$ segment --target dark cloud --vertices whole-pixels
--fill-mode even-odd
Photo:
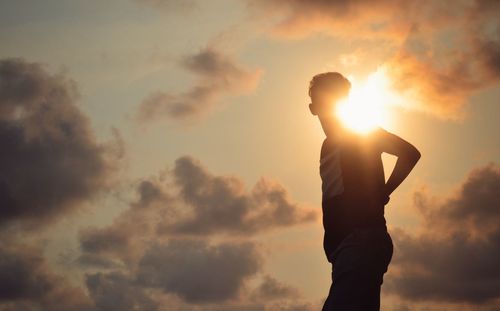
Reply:
[[[134,288],[156,301],[148,292],[153,290],[178,297],[180,305],[207,306],[208,310],[261,310],[269,303],[279,310],[287,310],[302,297],[298,290],[279,281],[266,274],[256,288],[248,288],[247,281],[261,273],[264,257],[262,250],[252,239],[259,232],[311,222],[317,219],[318,212],[311,208],[302,207],[291,201],[285,188],[275,181],[263,179],[248,192],[241,180],[233,175],[215,175],[209,171],[197,160],[189,156],[181,156],[172,168],[160,172],[158,176],[139,181],[136,185],[136,197],[130,202],[130,206],[114,219],[113,223],[102,228],[90,227],[81,229],[79,233],[81,255],[76,261],[80,268],[104,270],[108,272],[95,277],[102,281],[114,296],[115,287],[126,286],[125,292]],[[126,276],[112,282],[108,278],[110,271],[117,271]],[[97,305],[106,305],[108,299],[103,295],[104,302],[90,290]],[[133,297],[135,302],[145,300]]]
[[[253,300],[254,299],[257,301],[263,301],[279,299],[288,298],[296,298],[301,296],[300,292],[298,289],[286,284],[280,282],[276,279],[269,275],[265,275],[262,281],[257,288],[256,287],[251,295]]]
[[[124,250],[128,248],[130,240],[130,235],[126,227],[110,227],[101,229],[89,228],[80,230],[80,244],[82,251],[89,253],[105,253],[112,252],[115,250],[123,249]]]
[[[87,252],[78,257],[76,261],[80,267],[88,268],[96,268],[104,270],[109,269],[121,268],[122,265],[118,262],[116,262],[108,257],[104,255],[92,253]]]
[[[49,270],[46,263],[41,249],[30,245],[7,245],[3,243],[0,246],[0,309],[5,310],[31,310],[78,311],[91,310],[92,304],[81,288],[74,287],[62,277],[55,274]]]
[[[208,47],[193,55],[187,56],[181,59],[180,64],[189,71],[198,76],[197,82],[191,88],[184,92],[179,94],[174,94],[169,92],[159,91],[153,92],[140,104],[137,116],[140,121],[147,121],[159,118],[167,118],[189,122],[196,120],[205,115],[217,105],[223,96],[228,95],[237,95],[247,93],[254,89],[257,85],[261,75],[262,71],[258,69],[253,70],[245,68],[236,62],[230,57],[211,47]]]
[[[244,286],[246,280],[257,273],[261,266],[261,256],[255,244],[250,242],[227,242],[211,245],[204,240],[178,239],[171,239],[167,244],[154,246],[147,250],[140,262],[137,275],[137,282],[148,287],[160,288],[168,292],[175,293],[187,301],[195,303],[210,302],[218,302],[238,298],[239,292]]]
[[[458,303],[468,303],[471,309],[496,306],[500,297],[500,271],[497,266],[500,261],[500,228],[498,224],[500,220],[500,166],[490,163],[471,171],[467,178],[454,195],[444,200],[433,199],[423,192],[418,192],[414,198],[424,218],[421,231],[418,235],[410,235],[397,227],[391,232],[395,245],[395,253],[391,267],[392,272],[384,282],[384,290],[398,295],[407,300]]]
[[[273,33],[281,37],[301,37],[317,32],[321,32],[344,39],[350,42],[357,40],[376,40],[385,46],[394,46],[394,53],[385,60],[380,60],[394,83],[393,87],[405,95],[407,107],[421,110],[442,118],[460,119],[466,116],[463,107],[471,95],[498,82],[500,78],[500,5],[498,1],[407,1],[397,0],[357,1],[336,1],[314,0],[310,1],[290,0],[247,0],[253,12],[263,16],[274,23]]]
[[[133,203],[132,202],[133,206],[140,207],[147,207],[151,204],[158,201],[162,202],[167,203],[170,198],[169,196],[160,186],[149,180],[144,180],[139,183],[137,190],[139,196],[139,200]]]
[[[313,208],[300,207],[297,203],[292,202],[289,194],[285,188],[276,181],[262,177],[250,191],[246,192],[244,183],[234,176],[215,176],[204,168],[200,162],[189,156],[184,156],[177,159],[173,171],[174,180],[179,189],[179,198],[192,208],[192,213],[171,223],[164,223],[159,229],[165,233],[172,233],[203,235],[217,233],[241,234],[246,235],[270,229],[312,222],[318,220],[318,211]]]
[[[319,211],[311,207],[302,206],[292,201],[287,190],[276,181],[262,177],[251,190],[247,191],[242,180],[232,175],[217,176],[206,169],[201,162],[190,156],[182,156],[176,160],[173,169],[159,173],[161,177],[140,181],[137,186],[137,199],[130,203],[130,207],[116,218],[110,226],[102,228],[82,228],[79,237],[81,249],[87,257],[81,258],[87,264],[93,261],[102,262],[98,255],[112,254],[128,262],[136,260],[142,252],[142,241],[160,236],[201,236],[220,235],[246,237],[266,231],[315,222],[319,219]]]
[[[300,300],[302,296],[298,289],[278,281],[266,273],[256,288],[250,288],[249,281],[261,273],[264,257],[259,245],[251,240],[212,242],[205,238],[171,238],[165,241],[158,239],[148,240],[137,263],[122,267],[113,272],[86,273],[86,284],[97,310],[156,310],[164,294],[172,310],[312,310],[311,304]],[[159,291],[155,294],[150,290]]]
[[[161,307],[158,302],[145,292],[143,288],[135,285],[127,275],[119,272],[114,272],[106,273],[99,272],[86,275],[86,286],[95,304],[95,310],[104,311],[126,311],[141,310],[146,311],[167,310]]]
[[[130,207],[117,216],[110,225],[102,228],[92,227],[81,228],[78,234],[78,238],[82,254],[78,260],[78,263],[85,267],[92,266],[104,268],[105,267],[117,267],[125,265],[129,265],[137,262],[142,255],[145,247],[144,241],[156,239],[155,229],[158,223],[162,218],[171,215],[170,209],[173,199],[168,191],[169,186],[165,181],[162,176],[159,178],[152,178],[148,180],[142,180],[135,185],[136,194],[136,198],[130,202]],[[160,175],[165,175],[165,172],[161,172]]]
[[[122,156],[123,152],[119,138],[114,142],[106,144],[99,144],[94,136],[88,119],[76,105],[79,94],[75,82],[61,73],[51,74],[39,63],[28,62],[20,58],[8,58],[0,60],[0,144],[2,148],[0,155],[0,223],[3,227],[9,222],[18,220],[31,221],[32,226],[39,226],[50,220],[73,209],[81,202],[90,198],[108,184],[110,174],[115,167],[110,160]],[[114,135],[119,135],[115,129]]]
[[[142,255],[147,246],[146,241],[158,240],[154,230],[166,209],[145,208],[137,206],[132,203],[130,208],[124,211],[113,220],[112,224],[102,228],[92,227],[83,228],[79,230],[78,237],[82,254],[78,259],[78,263],[85,267],[126,267],[134,265]]]

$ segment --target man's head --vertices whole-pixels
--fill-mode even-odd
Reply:
[[[348,95],[351,87],[350,81],[341,74],[337,72],[324,72],[314,76],[310,82],[309,89],[309,95],[311,99],[309,106],[311,113],[314,115],[322,116],[326,114],[331,114],[332,110],[337,102]]]

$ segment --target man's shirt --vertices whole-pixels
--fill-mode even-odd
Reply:
[[[384,205],[382,201],[382,195],[385,183],[384,169],[381,156],[382,152],[381,145],[389,133],[379,126],[372,132],[364,135],[348,132],[339,140],[328,137],[323,141],[320,159],[320,175],[322,179],[322,201],[324,234],[324,247],[327,257],[340,243],[343,239],[356,228],[363,227],[378,227],[387,229],[384,214]]]

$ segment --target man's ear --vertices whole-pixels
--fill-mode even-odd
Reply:
[[[313,115],[317,115],[316,106],[311,103],[309,104],[309,108],[311,112]]]

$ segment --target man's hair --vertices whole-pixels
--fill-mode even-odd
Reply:
[[[347,95],[350,90],[351,86],[350,81],[341,74],[337,72],[325,72],[314,75],[310,83],[308,92],[310,97],[312,97],[313,91],[318,90],[330,91],[337,94],[342,95]]]

